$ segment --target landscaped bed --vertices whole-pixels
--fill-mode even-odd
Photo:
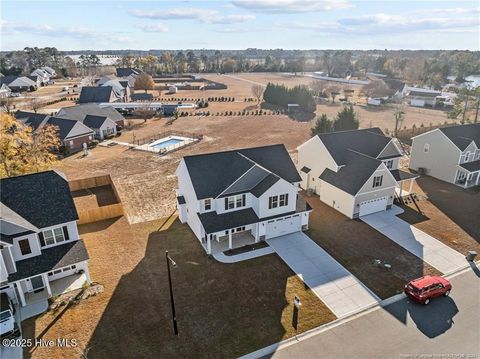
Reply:
[[[383,299],[402,292],[405,284],[411,280],[426,275],[438,275],[440,272],[389,239],[365,223],[359,220],[352,220],[320,201],[318,196],[309,197],[302,193],[307,202],[313,207],[310,218],[308,235],[318,244],[378,296]],[[386,268],[384,264],[389,264],[391,268]]]
[[[294,296],[298,295],[302,302],[298,329],[299,333],[334,320],[335,316],[325,306],[275,254],[234,264],[221,264],[208,257],[187,225],[181,225],[177,219],[168,230],[157,232],[163,220],[131,225],[123,217],[116,220],[108,220],[80,226],[80,231],[90,255],[90,272],[92,279],[104,285],[106,291],[98,296],[90,298],[67,310],[57,321],[50,312],[24,323],[24,337],[31,338],[40,334],[53,322],[43,335],[43,339],[62,338],[76,338],[80,345],[76,348],[51,348],[37,347],[31,354],[36,358],[68,357],[79,356],[85,348],[89,348],[88,357],[120,357],[195,358],[201,357],[231,358],[240,356],[294,335],[292,321]],[[166,249],[178,265],[172,268],[172,276],[179,331],[178,338],[173,335],[165,258]]]

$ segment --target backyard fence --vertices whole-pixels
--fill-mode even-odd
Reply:
[[[199,140],[203,139],[203,135],[198,133],[186,132],[182,131],[170,130],[168,131],[160,132],[151,136],[139,139],[136,139],[132,141],[133,144],[138,146],[153,142],[154,141],[171,136],[187,137],[190,138],[194,139]]]
[[[111,179],[110,175],[104,175],[92,177],[69,181],[70,192],[93,189],[96,187],[106,186],[110,186],[116,199],[116,203],[103,206],[99,206],[94,208],[82,208],[76,205],[79,218],[77,222],[80,224],[85,224],[107,219],[119,217],[124,215],[124,209],[117,191]]]

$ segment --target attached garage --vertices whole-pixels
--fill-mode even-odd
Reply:
[[[276,237],[296,232],[301,230],[301,219],[300,215],[292,215],[294,216],[289,216],[268,221],[266,227],[266,237],[267,239]]]
[[[387,205],[388,201],[388,196],[384,196],[384,197],[374,199],[362,202],[359,205],[359,216],[363,216],[374,213],[386,210]]]

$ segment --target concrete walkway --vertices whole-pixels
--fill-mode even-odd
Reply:
[[[399,206],[394,206],[389,210],[376,213],[361,217],[360,219],[369,225],[418,257],[443,273],[448,274],[468,266],[465,256],[439,241],[433,237],[409,224],[396,216],[404,211]]]
[[[234,263],[255,258],[274,253],[274,251],[270,246],[246,252],[235,255],[228,256],[221,252],[215,253],[211,255],[218,261],[222,263]]]
[[[267,240],[267,242],[275,251],[287,264],[313,291],[330,309],[339,318],[346,316],[377,304],[380,299],[367,288],[362,283],[305,234],[301,232],[291,234]]]

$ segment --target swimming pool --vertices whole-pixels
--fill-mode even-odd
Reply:
[[[184,142],[184,140],[179,139],[175,138],[171,138],[162,142],[160,142],[150,146],[150,147],[159,148],[166,148],[170,146],[178,144]]]
[[[146,144],[135,147],[138,150],[142,150],[151,152],[164,153],[180,148],[186,145],[198,140],[194,138],[183,137],[179,136],[169,136],[151,142]]]

